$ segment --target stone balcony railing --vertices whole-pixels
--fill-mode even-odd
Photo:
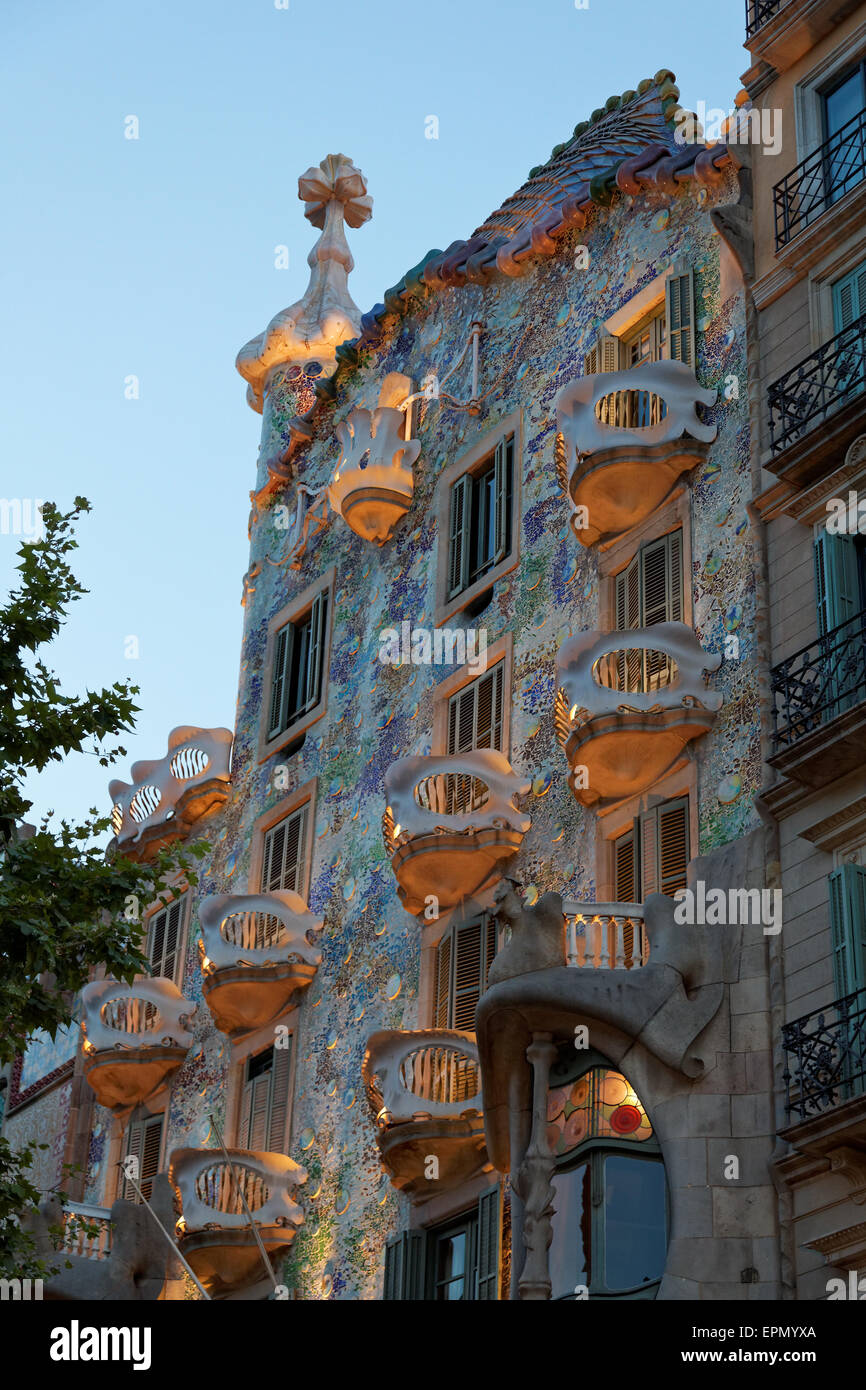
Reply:
[[[170,980],[159,978],[144,978],[130,985],[111,979],[90,982],[81,991],[83,1045],[85,1053],[85,1074],[100,1103],[108,1109],[126,1110],[140,1103],[154,1093],[183,1062],[192,1040],[191,1020],[197,1006],[184,997]]]
[[[681,477],[702,462],[718,430],[698,419],[697,404],[713,405],[717,393],[700,387],[690,366],[678,361],[664,360],[622,371],[581,377],[562,388],[556,398],[557,422],[557,468],[559,483],[572,505],[572,526],[578,539],[585,545],[610,542],[639,524],[662,504]]]
[[[169,737],[167,753],[161,760],[136,762],[131,768],[132,784],[115,779],[108,785],[113,804],[111,816],[117,848],[125,854],[136,857],[154,853],[161,842],[185,835],[194,823],[227,800],[232,733],[222,728],[207,730],[192,726],[182,726],[173,730]]]
[[[219,1029],[233,1037],[263,1026],[283,1013],[291,997],[310,983],[321,960],[321,952],[313,943],[313,936],[322,930],[323,919],[312,914],[299,894],[287,889],[266,894],[214,895],[204,900],[198,910],[202,936],[201,958],[204,996]]]
[[[485,1163],[481,1077],[476,1045],[472,1034],[451,1030],[379,1031],[368,1038],[362,1069],[367,1098],[378,1128],[377,1144],[395,1187],[422,1199],[464,1181],[482,1169]],[[435,1159],[435,1173],[431,1171],[430,1159]]]
[[[305,1217],[289,1193],[307,1180],[306,1171],[286,1155],[230,1148],[225,1151],[206,1149],[181,1149],[172,1151],[168,1177],[179,1198],[182,1213],[178,1223],[179,1249],[209,1293],[221,1294],[266,1277],[253,1222],[272,1266],[285,1255]]]
[[[706,688],[703,672],[718,670],[722,656],[704,652],[693,631],[683,623],[672,622],[611,633],[586,632],[564,641],[557,658],[556,732],[571,767],[570,783],[577,800],[584,806],[609,805],[647,789],[678,764],[688,742],[708,732],[722,703],[722,696]]]
[[[649,945],[644,928],[642,904],[620,903],[581,903],[565,900],[566,963],[569,967],[626,970],[642,967],[649,960]]]
[[[67,1201],[63,1208],[64,1230],[60,1248],[66,1256],[76,1256],[88,1260],[101,1261],[110,1258],[112,1243],[112,1219],[110,1209],[93,1205]]]
[[[453,755],[410,757],[395,761],[385,772],[385,789],[388,802],[383,820],[383,840],[398,882],[398,893],[407,911],[417,914],[424,910],[426,898],[435,894],[441,908],[452,907],[498,875],[517,852],[532,821],[516,808],[515,797],[528,793],[531,784],[518,777],[501,751],[485,749]]]

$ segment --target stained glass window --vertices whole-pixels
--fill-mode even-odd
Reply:
[[[589,1138],[614,1138],[641,1143],[652,1137],[653,1131],[644,1107],[624,1076],[616,1071],[596,1068],[575,1081],[550,1091],[548,1097],[548,1138],[552,1151],[558,1156],[564,1155]]]

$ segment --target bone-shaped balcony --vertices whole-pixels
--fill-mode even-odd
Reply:
[[[488,1165],[484,1139],[481,1076],[474,1036],[459,1031],[422,1031],[379,1031],[368,1038],[362,1070],[368,1101],[378,1127],[377,1145],[395,1187],[424,1199],[467,1180]]]
[[[170,980],[159,978],[146,978],[129,985],[111,979],[89,982],[81,991],[85,1061],[85,1075],[100,1104],[109,1109],[127,1111],[151,1096],[183,1062],[192,1040],[191,1018],[196,1013],[196,1005],[184,997]]]
[[[205,899],[198,910],[203,942],[201,951],[204,997],[219,1029],[233,1037],[264,1026],[283,1013],[292,996],[309,985],[321,960],[321,951],[314,946],[311,938],[322,929],[323,919],[312,914],[301,897],[293,891],[283,890],[265,894],[239,895],[219,894]]]
[[[409,510],[414,492],[413,465],[420,451],[420,441],[407,437],[407,416],[398,406],[408,395],[411,382],[401,374],[393,373],[385,378],[376,410],[356,408],[335,429],[342,451],[328,493],[330,503],[357,535],[382,545],[390,538],[397,524]]]
[[[557,660],[556,731],[571,767],[570,782],[576,799],[585,806],[610,805],[647,789],[678,764],[688,743],[708,732],[722,703],[722,696],[706,688],[703,672],[718,670],[722,656],[705,652],[688,625],[673,622],[611,633],[587,632],[563,642]]]
[[[388,807],[383,818],[383,838],[398,884],[398,893],[407,911],[419,915],[429,895],[436,895],[440,909],[452,907],[499,875],[518,850],[532,822],[516,808],[515,797],[528,793],[531,784],[518,778],[502,752],[486,749],[452,755],[407,757],[389,766],[384,777]]]
[[[117,847],[124,855],[135,858],[150,858],[163,842],[185,836],[194,823],[225,802],[228,794],[229,764],[232,736],[229,730],[221,728],[208,730],[189,725],[173,729],[169,737],[167,754],[161,759],[136,762],[131,768],[132,784],[115,779],[108,785],[113,804],[111,816]]]
[[[178,1196],[182,1212],[177,1224],[179,1249],[207,1291],[216,1297],[268,1278],[256,1237],[257,1233],[273,1269],[284,1257],[305,1217],[289,1192],[307,1180],[307,1172],[284,1154],[236,1149],[186,1149],[172,1151],[168,1177]]]
[[[697,404],[709,406],[716,401],[716,392],[699,387],[692,369],[680,361],[664,360],[622,371],[581,377],[565,386],[557,395],[557,468],[560,485],[573,504],[572,525],[578,538],[585,546],[610,542],[648,517],[671,493],[679,479],[703,460],[718,431],[698,419]]]

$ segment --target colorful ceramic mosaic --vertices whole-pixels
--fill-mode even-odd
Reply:
[[[653,1132],[651,1123],[637,1095],[621,1073],[610,1070],[594,1069],[575,1082],[550,1090],[548,1097],[548,1141],[553,1152],[558,1156],[565,1154],[588,1139],[623,1139],[640,1143],[650,1138]]]

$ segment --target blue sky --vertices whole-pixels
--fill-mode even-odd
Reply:
[[[374,202],[373,220],[349,236],[356,265],[349,285],[363,312],[428,251],[470,233],[593,109],[666,66],[677,74],[683,105],[730,108],[747,65],[740,0],[693,12],[672,0],[592,0],[580,11],[571,0],[445,0],[419,5],[380,0],[293,0],[282,10],[271,0],[4,1],[0,18],[0,99],[5,213],[0,230],[4,330],[0,344],[0,496],[71,502],[76,492],[88,496],[95,510],[80,524],[75,570],[91,593],[73,607],[68,625],[48,656],[70,694],[130,676],[141,688],[137,733],[126,741],[130,757],[110,772],[82,755],[49,770],[29,785],[35,817],[50,809],[73,818],[94,803],[107,810],[109,776],[127,777],[130,761],[162,756],[175,724],[233,725],[242,621],[241,578],[247,564],[246,528],[260,426],[233,366],[237,350],[307,286],[306,256],[315,237],[297,198],[297,176],[332,151],[348,154],[365,173]],[[5,591],[13,577],[17,539],[0,534],[0,583]],[[274,269],[274,247],[289,246],[289,270]],[[138,116],[140,139],[124,139],[124,120]],[[124,381],[137,375],[141,398],[125,400]],[[439,117],[439,140],[424,138],[428,115]],[[125,656],[129,636],[138,638],[139,658]]]

